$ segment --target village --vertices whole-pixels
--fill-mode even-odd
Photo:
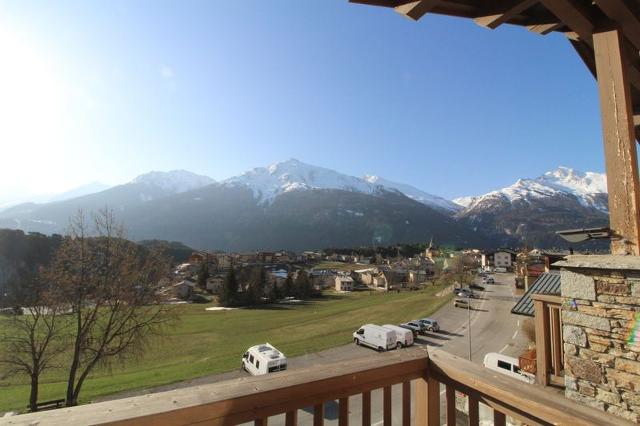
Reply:
[[[265,270],[265,295],[273,288],[283,288],[288,278],[295,280],[301,275],[306,275],[316,294],[329,290],[340,292],[363,291],[402,291],[419,289],[445,279],[459,287],[469,283],[476,272],[509,272],[514,274],[514,287],[520,291],[527,291],[540,275],[551,270],[554,262],[562,260],[572,252],[560,251],[499,249],[491,251],[477,249],[453,250],[442,250],[431,241],[425,250],[412,257],[401,256],[399,249],[396,257],[384,258],[379,254],[370,257],[354,255],[308,251],[301,253],[286,251],[239,253],[230,253],[211,251],[194,251],[187,261],[175,266],[173,283],[169,286],[174,294],[174,301],[202,300],[199,295],[203,294],[215,297],[220,295],[226,275],[232,268],[238,277],[243,277],[238,272],[244,269],[260,268]],[[239,279],[239,292],[247,291],[249,283],[247,273],[244,280]]]

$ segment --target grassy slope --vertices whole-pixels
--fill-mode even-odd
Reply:
[[[363,323],[396,323],[429,315],[448,301],[449,297],[437,298],[433,295],[443,287],[431,287],[418,292],[330,295],[322,300],[314,301],[304,306],[276,307],[257,309],[245,309],[222,312],[205,312],[206,305],[182,305],[174,307],[181,311],[181,320],[171,328],[166,336],[155,341],[142,360],[136,361],[132,360],[124,364],[97,371],[85,383],[81,396],[81,402],[87,402],[97,396],[133,389],[170,383],[195,377],[223,372],[238,368],[241,355],[249,346],[267,341],[273,344],[291,357],[349,343],[353,331]],[[23,410],[27,403],[29,388],[24,377],[0,381],[0,412],[10,410]],[[47,374],[43,379],[40,391],[40,401],[64,397],[65,389],[64,375],[62,369]]]

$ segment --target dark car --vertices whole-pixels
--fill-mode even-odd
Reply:
[[[474,283],[473,283],[469,285],[469,288],[472,289],[482,291],[486,290],[485,289],[484,287],[478,284]]]
[[[405,324],[400,324],[399,327],[410,330],[412,333],[415,340],[418,336],[418,330]]]

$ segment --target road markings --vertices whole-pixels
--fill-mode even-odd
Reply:
[[[509,344],[506,344],[499,352],[501,355],[509,346]]]
[[[516,330],[514,334],[513,335],[512,339],[516,339],[519,330]]]

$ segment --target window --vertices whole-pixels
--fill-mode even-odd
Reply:
[[[251,355],[249,356],[249,360],[253,365],[254,359],[253,355]]]
[[[497,366],[508,371],[511,371],[511,364],[507,362],[499,360],[498,361]]]
[[[260,364],[259,365],[259,360],[256,360],[256,368],[260,369],[259,368]]]
[[[513,372],[517,373],[519,374],[520,372],[520,368],[518,366],[514,365],[513,366]]]

